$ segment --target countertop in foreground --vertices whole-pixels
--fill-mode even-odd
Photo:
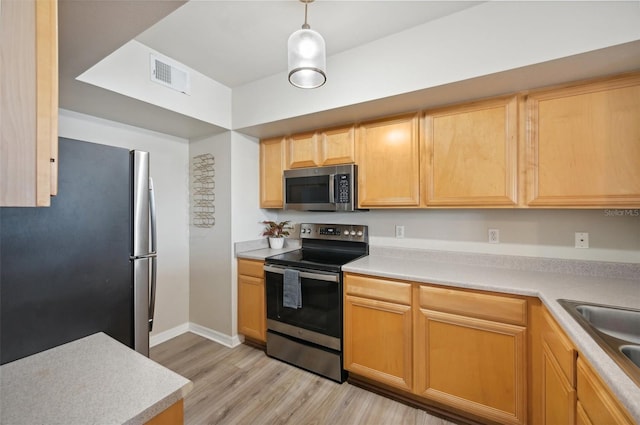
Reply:
[[[573,341],[578,349],[593,366],[638,423],[640,423],[640,389],[558,303],[558,299],[568,299],[640,309],[640,264],[592,262],[565,260],[524,258],[478,254],[464,254],[414,250],[390,249],[371,249],[373,254],[343,266],[343,271],[426,283],[536,297],[540,299]]]
[[[0,366],[0,396],[1,400],[0,423],[8,425],[58,424],[63,425],[116,424],[143,424],[186,396],[193,386],[192,382],[129,348],[103,333],[98,333],[89,336],[13,362]]]

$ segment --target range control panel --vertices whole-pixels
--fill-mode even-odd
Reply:
[[[368,226],[364,225],[327,224],[303,223],[300,226],[300,239],[315,239],[336,240],[360,242],[368,243]]]

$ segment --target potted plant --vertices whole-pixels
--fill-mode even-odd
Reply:
[[[269,244],[272,249],[281,249],[284,244],[284,237],[288,236],[291,228],[290,221],[286,221],[278,222],[266,220],[262,222],[266,227],[262,234],[263,236],[267,236],[269,240]]]

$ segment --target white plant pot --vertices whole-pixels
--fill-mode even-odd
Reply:
[[[282,249],[284,245],[284,238],[279,238],[269,237],[269,242],[270,248],[275,249]]]

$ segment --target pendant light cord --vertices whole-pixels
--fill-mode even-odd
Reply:
[[[304,25],[303,23],[302,29],[310,29],[310,27],[307,22],[307,12],[308,2],[305,2],[305,16]]]

